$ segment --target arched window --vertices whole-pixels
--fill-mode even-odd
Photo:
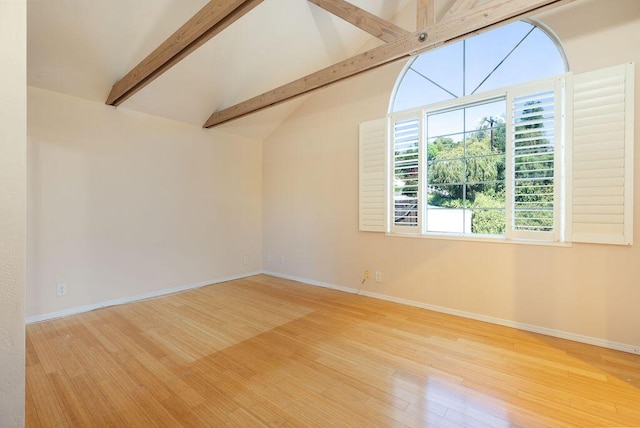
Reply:
[[[540,237],[551,240],[559,239],[560,210],[557,201],[561,155],[556,151],[562,145],[561,114],[562,82],[548,79],[566,72],[564,57],[555,42],[541,28],[526,22],[517,22],[420,55],[407,66],[400,78],[392,103],[392,115],[394,143],[393,172],[394,193],[392,230],[401,233],[451,233],[469,235],[504,235],[510,229],[511,236]],[[544,83],[530,88],[533,81]]]
[[[397,112],[421,106],[477,94],[495,89],[548,77],[568,71],[564,55],[556,42],[546,31],[528,22],[519,21],[450,45],[433,50],[418,56],[407,65],[400,76],[391,99],[390,112]]]

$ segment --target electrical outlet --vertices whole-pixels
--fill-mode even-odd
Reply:
[[[58,284],[56,288],[57,294],[57,296],[62,297],[60,296],[65,296],[67,292],[67,286],[64,282],[63,284]]]
[[[246,255],[245,255],[242,260],[242,263],[243,265],[247,265],[249,262],[249,257]]]
[[[285,258],[286,257],[282,256],[280,258],[280,264],[284,264],[285,262]]]
[[[271,256],[269,255],[266,256],[266,261],[269,262],[271,262]]]
[[[382,273],[380,272],[375,272],[375,281],[378,282],[382,282]]]

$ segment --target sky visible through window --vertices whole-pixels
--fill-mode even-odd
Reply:
[[[519,21],[453,44],[420,55],[413,61],[402,78],[394,97],[392,111],[396,112],[466,96],[538,79],[565,72],[565,63],[558,48],[545,32],[531,24]]]

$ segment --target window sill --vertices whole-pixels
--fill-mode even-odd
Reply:
[[[436,233],[424,234],[405,234],[389,232],[384,234],[391,237],[412,238],[447,240],[472,242],[524,245],[544,246],[557,247],[564,247],[568,248],[572,247],[572,242],[548,241],[543,241],[519,239],[511,239],[501,236],[484,235],[474,236],[455,234],[440,234]]]

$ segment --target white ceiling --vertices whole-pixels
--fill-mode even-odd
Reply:
[[[151,114],[201,126],[212,112],[230,106],[344,59],[358,52],[371,36],[304,0],[266,0],[250,12],[128,100],[119,107]],[[28,0],[28,81],[29,85],[104,103],[113,84],[206,4],[207,0]],[[300,104],[300,99],[250,116],[251,120],[242,119],[220,126],[221,130],[260,139],[265,137]],[[415,0],[350,0],[356,5],[386,19],[390,19]]]

